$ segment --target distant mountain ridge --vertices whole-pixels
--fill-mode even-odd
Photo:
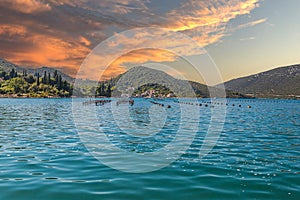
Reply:
[[[256,97],[273,97],[286,98],[296,96],[294,97],[300,96],[300,64],[296,64],[298,65],[293,65],[289,66],[276,68],[271,70],[252,75],[244,77],[231,80],[224,83],[226,89],[238,92],[245,94],[250,94]]]

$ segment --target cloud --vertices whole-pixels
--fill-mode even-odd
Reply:
[[[4,46],[0,50],[0,55],[6,55],[5,57],[9,60],[16,63],[20,63],[24,65],[33,66],[43,65],[72,67],[80,65],[81,61],[89,51],[89,49],[76,40],[72,41],[65,41],[62,39],[50,36],[51,35],[35,34],[31,34],[31,32],[24,27],[20,26],[10,25],[0,26],[0,37],[1,35],[0,43]],[[14,51],[8,52],[7,51],[11,46],[12,44],[14,48]]]
[[[49,3],[55,6],[62,6],[79,7],[85,10],[93,11],[97,13],[101,12],[108,15],[115,14],[119,15],[123,15],[135,12],[145,12],[145,10],[149,11],[148,7],[144,4],[148,1],[134,0],[116,0],[112,1],[106,0],[101,1],[97,0],[48,0]]]
[[[5,36],[9,37],[8,38],[16,36],[24,36],[27,32],[26,28],[22,26],[16,25],[2,24],[0,27],[0,35]]]
[[[91,42],[86,38],[82,36],[80,36],[79,39],[80,43],[84,44],[86,46],[90,46],[91,44]]]
[[[105,69],[102,75],[101,79],[108,79],[113,77],[117,74],[124,73],[127,69],[135,66],[141,64],[149,62],[168,62],[174,61],[177,56],[170,52],[162,50],[154,49],[142,49],[140,50],[136,50],[132,51],[127,54],[123,55],[113,62],[111,64],[107,69]],[[94,74],[97,75],[99,74]]]
[[[121,73],[123,73],[128,69],[141,64],[149,62],[168,62],[174,61],[177,56],[170,52],[164,50],[152,49],[142,49],[138,50],[134,50],[127,53],[119,57],[114,61],[114,54],[106,54],[106,56],[97,56],[97,54],[94,54],[88,58],[88,64],[84,64],[85,67],[83,71],[84,73],[78,75],[79,78],[84,78],[88,77],[90,79],[94,80],[103,79],[107,80]],[[102,63],[111,63],[107,66],[103,66]]]
[[[49,4],[45,4],[38,0],[1,0],[0,2],[0,6],[14,10],[18,11],[22,13],[26,13],[26,14],[42,12],[51,10],[51,6],[50,8]]]
[[[257,1],[255,0],[249,0],[247,1],[212,1],[208,2],[204,1],[197,2],[193,1],[183,4],[176,10],[172,10],[166,14],[166,19],[168,19],[165,24],[160,24],[160,26],[168,28],[174,32],[180,32],[186,34],[195,40],[202,48],[218,41],[226,34],[226,24],[232,19],[236,18],[238,15],[249,14],[251,10],[255,8]],[[123,48],[128,48],[132,46],[155,46],[157,43],[157,48],[166,49],[173,49],[177,47],[180,48],[182,55],[189,56],[195,55],[200,52],[188,48],[184,48],[186,41],[183,39],[170,39],[166,34],[164,40],[151,39],[151,35],[144,33],[138,33],[131,37],[122,37],[117,41],[113,41],[107,48],[115,47],[119,45]],[[118,73],[125,70],[126,63],[134,65],[140,64],[152,61],[153,62],[171,62],[176,60],[178,57],[170,54],[161,54],[161,50],[156,50],[152,49],[150,53],[149,50],[140,50],[134,53],[130,53],[122,57],[112,64],[108,71],[111,77],[115,68]],[[264,21],[260,20],[254,22],[248,25],[255,25]],[[153,44],[146,44],[150,41]],[[97,65],[98,69],[102,68]],[[162,55],[160,56],[153,56],[155,55]],[[109,78],[109,76],[103,76]]]
[[[267,21],[267,18],[262,18],[264,19],[261,19],[253,21],[243,24],[240,25],[236,27],[231,30],[232,32],[237,30],[246,28],[255,26],[259,24],[264,23]]]
[[[242,1],[232,0],[211,0],[209,1],[188,1],[181,6],[180,8],[173,10],[168,13],[168,17],[171,19],[176,19],[175,21],[171,22],[170,27],[177,31],[181,31],[192,30],[196,28],[205,27],[210,27],[214,29],[218,27],[223,25],[233,19],[239,15],[249,14],[251,10],[252,10],[257,6],[258,0],[246,0]]]
[[[257,38],[253,37],[249,37],[245,38],[241,38],[238,40],[243,41],[255,40]]]
[[[0,2],[0,45],[5,48],[0,48],[0,56],[18,64],[36,66],[46,65],[56,67],[61,67],[69,71],[77,70],[88,53],[102,41],[117,32],[139,27],[155,27],[166,28],[173,32],[183,33],[192,38],[203,47],[218,41],[226,34],[226,26],[229,21],[240,15],[249,14],[258,4],[258,0],[208,0],[198,1],[188,0],[184,1],[176,0],[154,1],[148,0],[144,1],[136,0],[119,0],[113,1],[103,0],[15,0],[15,1],[4,0]],[[127,69],[123,67],[132,64],[142,64],[146,62],[172,62],[178,58],[172,54],[164,52],[159,48],[180,49],[182,54],[189,56],[199,52],[189,48],[184,48],[187,42],[183,39],[173,40],[168,38],[150,41],[151,33],[140,33],[130,37],[123,37],[109,45],[120,45],[126,48],[140,44],[157,47],[157,50],[153,49],[136,50],[122,56],[110,66],[105,77],[111,77]],[[85,74],[86,77],[93,76],[98,68],[104,69],[108,66],[101,66],[101,57],[95,63],[94,71]],[[266,18],[243,25],[238,28],[244,28],[265,22]],[[107,59],[114,52],[107,52]]]

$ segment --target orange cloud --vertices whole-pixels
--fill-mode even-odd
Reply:
[[[129,0],[104,1],[92,0],[14,0],[1,0],[0,5],[8,10],[13,10],[11,20],[4,24],[0,25],[0,34],[7,46],[9,42],[15,42],[16,46],[10,51],[0,48],[0,55],[11,61],[22,65],[37,66],[44,65],[56,67],[63,67],[69,71],[73,69],[78,69],[81,63],[93,47],[105,38],[109,37],[112,31],[118,32],[136,27],[156,27],[167,28],[173,33],[182,33],[196,40],[201,48],[220,40],[226,33],[226,24],[239,15],[248,14],[257,6],[258,0],[209,0],[198,1],[188,0],[178,6],[163,13],[155,13],[155,8],[149,7],[151,1]],[[181,55],[190,56],[199,54],[199,50],[186,47],[189,41],[184,38],[172,38],[165,32],[161,33],[164,37],[152,39],[152,32],[138,32],[132,36],[124,36],[110,42],[103,50],[106,54],[102,57],[93,56],[89,71],[79,74],[83,78],[96,78],[96,72],[106,69],[102,77],[109,78],[125,71],[126,67],[149,62],[174,62],[178,56],[165,50],[177,50]],[[116,46],[120,48],[126,48],[142,46],[146,48],[131,51],[112,62],[107,70],[103,63],[112,58],[114,53],[108,50]],[[244,26],[249,26],[264,22],[264,18]],[[22,20],[17,20],[16,12],[21,13]],[[29,14],[24,19],[24,13],[37,15],[32,19]]]
[[[116,74],[124,73],[127,69],[137,65],[149,62],[170,62],[175,60],[177,56],[170,52],[162,50],[156,49],[141,49],[139,50],[135,50],[128,53],[120,57],[116,60],[106,69],[102,75],[101,79],[108,79],[116,76]]]
[[[91,42],[86,38],[82,36],[80,36],[79,39],[80,43],[84,44],[86,46],[90,46],[91,44]]]
[[[239,1],[233,0],[227,1],[223,0],[221,1],[216,0],[212,1],[190,1],[180,7],[180,9],[171,11],[167,15],[167,19],[177,19],[162,25],[175,32],[182,32],[196,40],[201,48],[218,41],[226,34],[225,32],[226,24],[232,19],[236,18],[238,15],[249,14],[251,10],[255,8],[257,5],[258,0],[251,0]],[[131,64],[133,65],[142,64],[148,62],[171,62],[176,60],[178,58],[174,54],[168,53],[162,53],[162,49],[174,49],[178,46],[182,54],[186,56],[193,55],[200,52],[189,48],[184,48],[186,42],[183,38],[178,40],[174,39],[172,40],[166,36],[164,39],[159,40],[149,40],[149,35],[142,32],[135,34],[132,38],[124,37],[119,37],[119,41],[111,41],[109,48],[118,46],[119,45],[124,47],[124,48],[140,44],[144,46],[156,46],[158,49],[132,51],[111,64],[102,77],[109,78],[115,76],[119,73],[125,71],[127,66]],[[250,24],[255,25],[264,21],[260,20]],[[152,44],[146,44],[150,41]]]
[[[168,13],[168,17],[172,19],[176,19],[177,20],[167,26],[172,29],[176,31],[183,31],[190,30],[201,27],[205,26],[209,26],[214,28],[228,22],[232,19],[239,15],[249,14],[251,10],[252,10],[257,6],[258,0],[246,0],[242,1],[232,0],[214,0],[210,1],[188,1],[187,3],[183,4],[181,8],[177,10],[173,10]],[[186,12],[188,11],[194,11],[192,12]]]
[[[2,24],[1,26],[0,24],[0,35],[5,35],[9,37],[12,37],[17,35],[20,36],[25,36],[26,32],[27,34],[27,29],[25,27],[17,25]]]
[[[98,56],[95,54],[87,58],[89,64],[87,67],[84,63],[85,67],[81,74],[79,74],[78,78],[86,78],[94,80],[98,80],[100,77],[100,80],[106,80],[116,76],[117,75],[125,72],[129,68],[141,64],[148,62],[161,62],[174,61],[177,56],[170,52],[164,50],[154,49],[141,49],[137,50],[134,50],[126,54],[121,56],[115,60],[113,60],[113,55],[108,54],[104,57],[105,56]],[[103,63],[111,63],[107,66],[103,66],[102,62]]]
[[[15,63],[20,64],[25,64],[31,66],[45,65],[52,66],[61,66],[73,68],[78,68],[80,65],[82,59],[89,53],[90,49],[86,47],[79,42],[75,41],[71,42],[61,39],[47,35],[39,34],[31,34],[25,27],[13,25],[4,25],[0,27],[0,35],[17,37],[18,36],[22,36],[22,42],[28,45],[25,51],[16,49],[7,56],[7,59]],[[1,54],[4,53],[5,49],[0,49]],[[88,41],[83,40],[86,44]]]
[[[28,14],[31,13],[35,13],[47,11],[51,10],[51,7],[47,4],[45,4],[38,0],[13,0],[15,1],[9,0],[1,0],[0,3],[0,5],[17,11]]]

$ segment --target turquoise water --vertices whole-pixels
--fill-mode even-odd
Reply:
[[[184,155],[168,166],[159,170],[147,173],[128,173],[116,170],[104,165],[92,156],[81,141],[73,120],[71,99],[0,99],[0,199],[131,199],[300,199],[300,102],[288,100],[229,100],[225,124],[217,144],[210,153],[201,160],[198,155],[202,142],[208,127],[212,108],[204,106],[207,100],[203,100],[203,106],[189,105],[196,110],[200,110],[201,116],[198,130],[193,142]],[[164,103],[173,107],[165,110],[166,116],[164,127],[158,134],[150,137],[143,138],[122,133],[110,119],[109,110],[109,104],[93,108],[97,114],[100,126],[105,130],[110,141],[126,151],[140,153],[155,151],[161,149],[175,138],[175,132],[179,125],[178,103],[169,101]],[[149,123],[149,108],[153,105],[147,100],[136,100],[135,105],[130,108],[130,115],[137,126],[143,127]],[[116,158],[116,162],[122,163],[122,158]],[[94,121],[87,125],[94,126]],[[253,107],[247,109],[248,104]]]

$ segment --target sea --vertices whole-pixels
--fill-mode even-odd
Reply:
[[[123,101],[117,105],[117,99],[111,99],[103,104],[95,105],[95,99],[8,99],[0,99],[0,200],[32,200],[36,199],[47,200],[96,200],[111,199],[115,200],[166,199],[174,200],[213,199],[300,199],[300,100],[258,99],[134,99],[134,106]]]

